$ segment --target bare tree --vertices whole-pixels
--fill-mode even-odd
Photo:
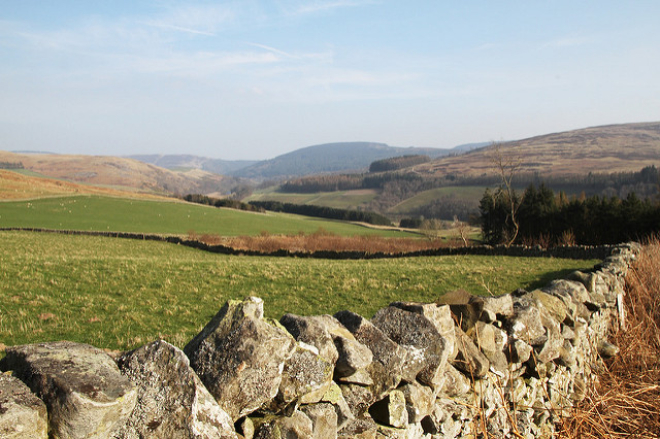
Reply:
[[[469,223],[459,220],[458,216],[454,215],[453,223],[452,225],[453,229],[457,232],[463,242],[463,247],[468,247],[468,235],[470,228]]]
[[[490,151],[490,160],[493,167],[501,179],[501,183],[498,192],[505,197],[508,205],[507,219],[511,223],[513,230],[506,239],[505,245],[508,247],[512,245],[516,239],[519,231],[519,223],[517,217],[518,208],[522,200],[518,198],[512,183],[515,175],[519,172],[522,165],[522,160],[517,154],[511,153],[506,153],[502,151],[502,144],[499,142],[493,142]]]

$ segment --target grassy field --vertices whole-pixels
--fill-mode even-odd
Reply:
[[[294,193],[283,193],[270,190],[260,193],[258,192],[249,197],[246,201],[276,201],[284,203],[303,204],[316,205],[344,209],[355,209],[366,205],[377,196],[377,191],[367,189],[365,190],[356,190],[329,192],[323,192],[310,194]]]
[[[313,233],[320,229],[343,236],[366,235],[397,237],[414,236],[403,232],[371,229],[347,223],[279,213],[260,214],[229,209],[219,209],[206,206],[177,202],[168,202],[96,196],[74,196],[29,200],[0,202],[0,227],[28,227],[64,230],[86,230],[173,234],[186,234],[191,231],[201,234],[216,234],[224,236],[257,235],[264,231],[274,234],[282,234]]]
[[[536,288],[573,270],[592,267],[597,261],[495,257],[446,257],[382,260],[338,261],[216,255],[180,246],[157,242],[25,232],[0,232],[3,250],[0,254],[0,286],[3,296],[0,306],[0,343],[8,345],[63,339],[88,343],[104,348],[125,349],[135,347],[161,337],[180,347],[184,346],[228,300],[254,295],[264,299],[266,315],[275,318],[289,312],[305,315],[323,314],[349,309],[369,317],[378,309],[395,300],[433,301],[443,293],[461,288],[476,294],[499,294],[509,292],[519,287]]]
[[[482,198],[486,187],[484,186],[450,186],[446,187],[438,188],[422,192],[389,209],[393,213],[405,213],[419,208],[430,203],[439,198],[454,197],[465,200],[470,200],[476,203]]]

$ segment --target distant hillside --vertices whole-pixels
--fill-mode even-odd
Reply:
[[[199,169],[218,174],[226,175],[257,163],[257,161],[242,160],[234,161],[230,161],[193,155],[164,155],[155,154],[151,155],[132,155],[127,157],[130,158],[171,170],[184,168]]]
[[[15,170],[12,171],[0,169],[0,200],[16,200],[46,197],[72,195],[103,195],[119,197],[137,197],[151,199],[166,199],[155,195],[142,194],[89,185],[70,182],[25,174]]]
[[[231,174],[237,176],[256,179],[283,178],[325,173],[360,171],[366,170],[371,163],[377,160],[398,156],[419,154],[434,157],[450,153],[451,150],[409,147],[410,148],[394,147],[381,143],[361,142],[343,142],[309,146],[253,165],[239,170]]]
[[[501,153],[521,161],[520,172],[554,176],[583,175],[590,172],[597,173],[608,173],[638,171],[648,165],[660,163],[660,122],[600,126],[544,135],[516,141],[503,142],[499,144]],[[425,175],[444,176],[449,175],[474,176],[493,173],[492,150],[487,146],[455,156],[442,157],[415,167],[415,171]]]
[[[227,192],[233,183],[234,179],[199,170],[182,173],[169,170],[135,160],[126,158],[103,156],[36,154],[18,154],[0,151],[0,162],[11,163],[20,163],[25,169],[44,176],[73,182],[118,189],[161,194],[216,193]]]

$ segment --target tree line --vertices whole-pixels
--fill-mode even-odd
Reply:
[[[295,204],[293,203],[285,203],[274,201],[252,201],[249,203],[255,207],[271,211],[290,213],[314,217],[346,221],[363,222],[375,225],[391,225],[391,221],[384,216],[374,212],[342,209],[323,206]]]
[[[567,244],[589,245],[614,244],[638,239],[660,232],[660,202],[649,197],[642,200],[632,191],[626,197],[597,195],[589,196],[582,195],[569,198],[564,192],[556,193],[542,182],[538,187],[531,183],[521,196],[513,191],[513,200],[509,199],[509,194],[502,190],[486,190],[479,204],[482,234],[485,242],[492,245],[505,243],[528,244],[539,244],[545,246]],[[515,209],[515,221],[511,216]]]
[[[378,160],[371,163],[369,169],[370,173],[393,171],[425,163],[430,162],[431,158],[427,155],[404,155],[406,156],[395,157]]]
[[[218,207],[230,208],[240,210],[258,212],[263,212],[264,210],[250,204],[242,202],[238,200],[229,198],[221,199],[205,196],[207,195],[195,194],[189,194],[182,197],[183,200],[194,203]]]

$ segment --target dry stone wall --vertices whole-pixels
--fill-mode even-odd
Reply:
[[[263,318],[263,300],[254,297],[228,302],[183,350],[159,340],[113,358],[95,347],[65,341],[8,347],[0,368],[0,438],[391,438],[552,437],[557,421],[568,415],[572,406],[584,398],[604,357],[617,355],[617,348],[606,341],[610,326],[621,323],[625,275],[639,249],[635,243],[616,246],[605,260],[589,272],[577,272],[532,292],[521,290],[499,297],[478,297],[459,291],[442,296],[437,303],[394,302],[368,319],[350,311],[314,316],[284,315],[279,322]]]

